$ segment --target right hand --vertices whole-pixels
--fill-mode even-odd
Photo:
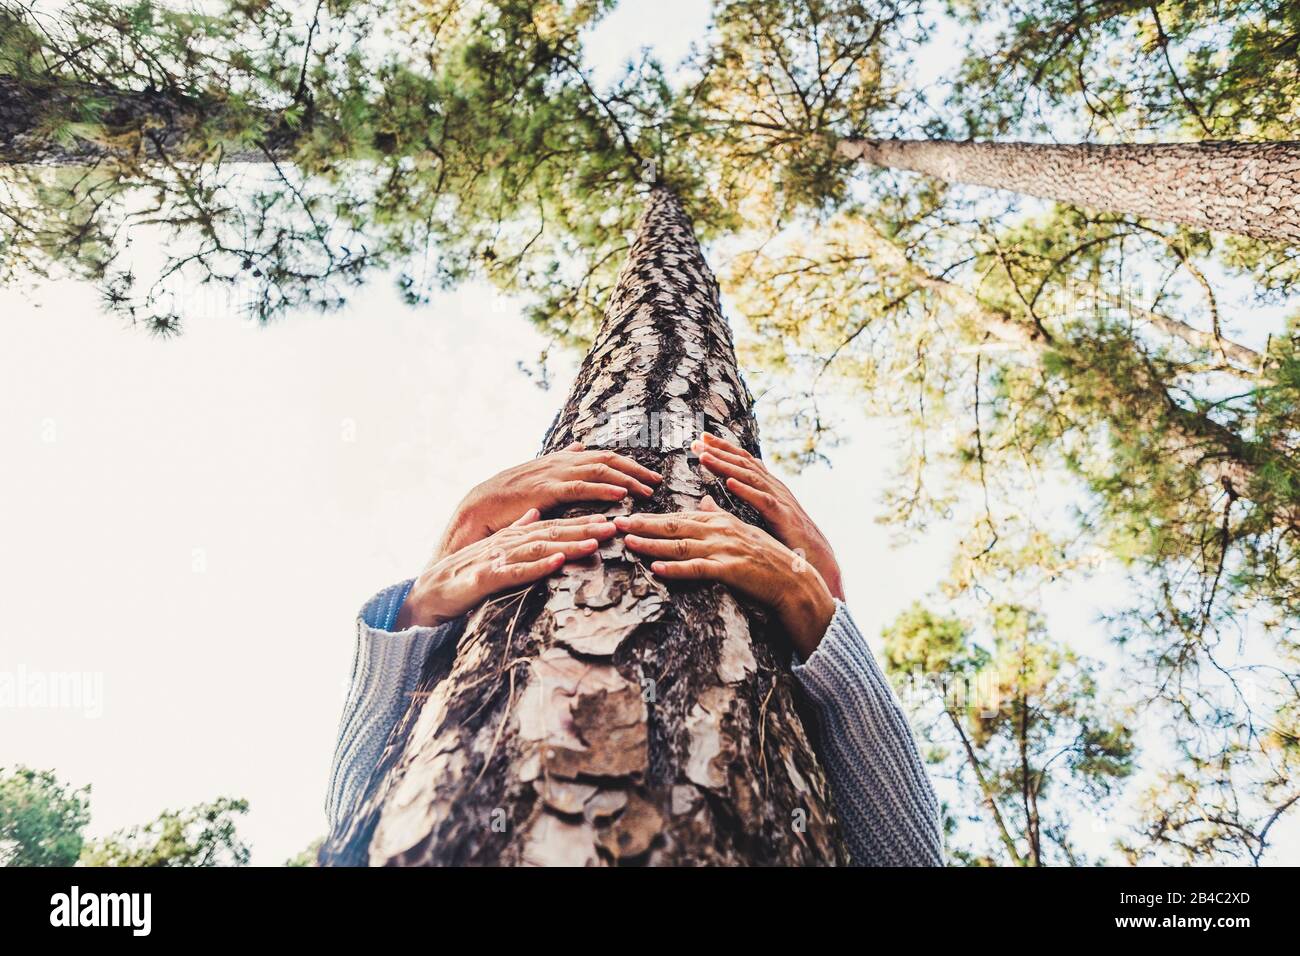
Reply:
[[[437,558],[414,582],[398,615],[396,626],[399,631],[414,626],[435,626],[456,618],[478,605],[485,598],[497,592],[531,583],[555,572],[568,560],[589,556],[599,548],[600,541],[613,537],[616,527],[603,516],[588,516],[540,521],[537,509],[532,508],[508,526],[449,555]]]
[[[534,507],[543,511],[574,502],[618,502],[631,493],[643,498],[650,497],[663,477],[629,457],[605,450],[586,450],[582,443],[576,442],[559,451],[542,456],[506,470],[475,487],[458,506],[440,543],[438,557],[449,555],[505,527],[526,508]]]
[[[804,555],[806,559],[821,575],[833,597],[843,600],[844,594],[840,569],[829,542],[785,484],[769,472],[763,462],[741,447],[706,431],[692,446],[706,469],[724,479],[727,489],[754,507],[765,520],[776,538],[787,547]]]

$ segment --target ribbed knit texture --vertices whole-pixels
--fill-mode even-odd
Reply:
[[[457,639],[464,622],[457,620],[438,627],[415,627],[394,633],[395,620],[414,580],[405,581],[379,592],[363,608],[357,623],[357,642],[347,696],[340,724],[326,800],[326,813],[333,836],[349,818],[363,798],[366,786],[391,732],[404,713],[428,655],[449,640]]]
[[[844,604],[836,600],[836,612],[827,631],[806,663],[793,665],[792,672],[818,710],[823,725],[819,753],[830,781],[834,806],[853,861],[858,865],[885,866],[942,866],[942,839],[937,800],[900,703]]]
[[[836,601],[836,612],[826,633],[808,661],[794,664],[793,674],[817,708],[821,722],[820,756],[827,773],[837,814],[853,863],[866,866],[942,866],[942,845],[937,801],[900,704],[844,604]],[[326,809],[333,837],[364,797],[364,790],[392,730],[404,712],[428,654],[460,635],[463,619],[434,628],[418,627],[395,633],[390,631],[412,582],[408,580],[380,592],[362,609],[350,688],[339,731]]]

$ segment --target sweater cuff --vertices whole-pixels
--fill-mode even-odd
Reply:
[[[392,632],[401,608],[414,583],[414,577],[393,585],[377,593],[363,606],[360,616],[365,625],[376,630]]]
[[[879,667],[865,639],[850,616],[846,604],[835,598],[836,610],[825,634],[806,662],[796,656],[791,671],[811,700],[820,708],[840,697],[839,690],[844,681],[843,674],[864,674],[878,671]]]

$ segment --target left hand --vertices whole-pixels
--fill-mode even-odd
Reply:
[[[726,488],[757,510],[780,541],[792,550],[801,550],[809,563],[818,570],[834,598],[845,600],[839,566],[828,541],[788,488],[767,470],[763,462],[735,444],[706,432],[692,446],[704,467],[724,479]]]
[[[817,569],[764,531],[720,509],[710,496],[704,498],[701,511],[617,516],[613,524],[625,534],[624,543],[631,551],[655,559],[650,567],[655,576],[670,579],[714,580],[729,586],[772,609],[784,625],[800,655],[806,660],[822,638],[835,612],[834,599]]]

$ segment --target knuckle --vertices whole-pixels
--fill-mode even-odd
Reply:
[[[683,558],[688,556],[690,549],[689,542],[685,539],[679,539],[674,542],[674,549],[677,555]]]

